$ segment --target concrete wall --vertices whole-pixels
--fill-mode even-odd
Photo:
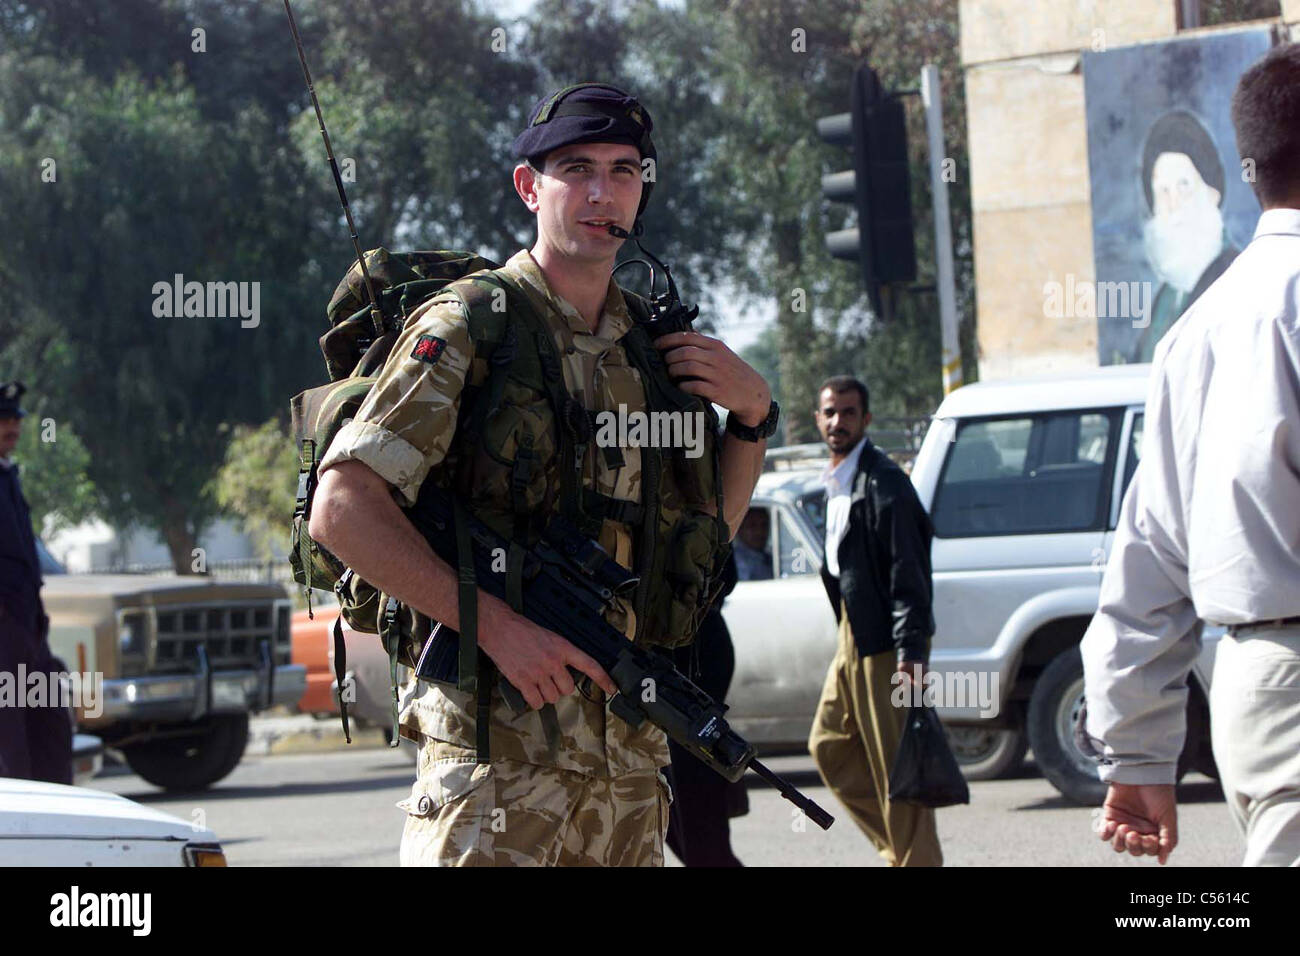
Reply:
[[[1074,52],[1095,47],[1099,41],[1111,48],[1171,36],[1176,32],[1176,0],[961,0],[959,10],[963,62],[967,67],[1057,52]]]
[[[44,537],[44,541],[52,556],[64,564],[70,573],[82,573],[104,568],[132,565],[167,565],[171,563],[170,553],[162,539],[155,533],[141,530],[123,534],[97,519]],[[218,519],[200,536],[199,545],[205,549],[207,563],[256,557],[251,540],[229,519]]]
[[[1097,365],[1097,321],[1091,317],[1046,318],[1043,287],[1047,282],[1095,281],[1081,53],[1165,39],[1177,35],[1176,0],[960,0],[961,54],[965,69],[980,372],[981,379],[1047,374]],[[1283,0],[1283,19],[1300,30],[1300,0]]]

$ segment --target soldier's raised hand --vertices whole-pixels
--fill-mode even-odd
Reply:
[[[667,334],[655,340],[654,346],[662,351],[669,372],[682,390],[720,405],[738,417],[740,423],[753,427],[759,425],[767,416],[771,401],[770,388],[761,375],[719,339],[692,331]],[[693,380],[681,381],[684,376]]]

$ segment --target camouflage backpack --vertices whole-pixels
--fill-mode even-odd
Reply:
[[[291,401],[292,428],[299,456],[299,475],[289,557],[295,581],[305,589],[310,614],[310,589],[334,590],[339,594],[342,616],[354,630],[377,633],[378,591],[350,574],[342,562],[311,539],[307,529],[319,464],[340,428],[356,414],[388,358],[407,318],[421,304],[453,281],[496,266],[488,260],[466,252],[428,251],[394,254],[381,248],[366,253],[366,265],[378,297],[384,324],[382,332],[375,329],[360,267],[355,262],[333,293],[326,312],[331,328],[319,339],[330,383],[300,392]]]
[[[642,505],[606,498],[580,486],[575,475],[592,436],[592,416],[567,392],[553,338],[539,315],[487,259],[458,251],[393,254],[381,249],[367,254],[367,265],[380,302],[385,329],[377,335],[359,267],[355,262],[336,290],[327,309],[332,328],[320,340],[332,383],[300,393],[291,404],[301,463],[290,558],[296,581],[306,588],[330,587],[338,594],[343,617],[354,629],[380,635],[388,652],[393,683],[393,742],[396,746],[398,662],[413,665],[433,623],[357,577],[306,532],[319,465],[336,433],[362,404],[412,311],[435,296],[461,302],[476,354],[462,394],[456,438],[443,463],[428,477],[475,503],[476,515],[521,548],[534,545],[549,513],[562,512],[594,539],[605,517],[623,522],[637,531],[635,568],[641,579],[634,598],[638,642],[671,646],[689,643],[720,586],[730,544],[723,514],[717,419],[710,404],[676,389],[642,325],[650,311],[640,296],[624,293],[636,323],[621,342],[644,386],[647,410],[704,414],[706,447],[699,459],[687,459],[682,449],[642,448]],[[519,401],[541,394],[551,418],[532,431],[520,428]],[[335,623],[335,671],[342,689],[345,660],[341,628]],[[507,574],[508,602],[519,612],[518,583]],[[474,662],[461,660],[459,674],[473,680]],[[498,299],[503,289],[514,306],[503,312]]]

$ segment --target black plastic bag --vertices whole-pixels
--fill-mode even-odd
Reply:
[[[931,706],[908,707],[907,721],[890,774],[889,800],[931,807],[970,803],[969,788],[952,753],[939,717]]]

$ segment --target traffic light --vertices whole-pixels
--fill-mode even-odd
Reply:
[[[831,232],[827,238],[827,249],[833,257],[858,262],[874,310],[880,315],[880,286],[916,280],[916,262],[911,206],[910,183],[905,116],[900,97],[884,93],[874,71],[865,65],[854,72],[849,112],[822,118],[817,121],[818,134],[829,143],[850,148],[853,156],[853,169],[823,176],[822,191],[826,199],[854,204],[857,212],[858,227]]]

